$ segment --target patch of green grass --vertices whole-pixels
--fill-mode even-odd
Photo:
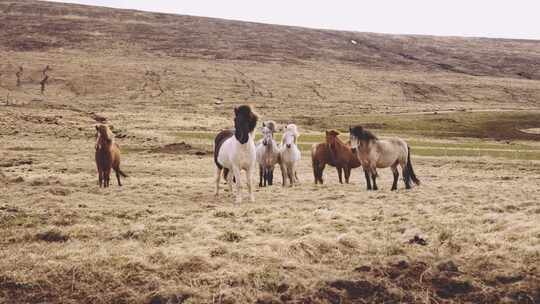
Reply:
[[[495,142],[492,138],[502,139],[507,137],[512,139],[535,140],[538,135],[524,133],[519,130],[540,126],[540,113],[508,112],[457,112],[455,113],[433,114],[397,115],[374,115],[366,116],[356,119],[352,116],[339,116],[331,118],[334,125],[349,126],[352,121],[372,128],[383,137],[398,134],[406,139],[413,135],[415,139],[407,141],[416,155],[437,156],[497,157],[511,159],[540,160],[540,146],[523,143],[501,142]],[[181,140],[197,140],[211,147],[215,132],[181,132],[174,134]],[[324,127],[319,134],[302,134],[299,143],[299,148],[308,155],[313,143],[325,142]],[[342,133],[341,137],[344,142],[348,140],[347,129],[341,129]],[[282,134],[277,133],[275,138],[279,143]],[[436,140],[442,138],[453,142],[443,142]],[[256,140],[260,139],[262,135],[256,134]],[[323,118],[309,121],[325,121]],[[425,140],[416,138],[425,136]],[[457,140],[457,138],[463,138],[462,142]]]
[[[347,131],[349,125],[364,125],[374,130],[405,135],[418,135],[442,138],[462,137],[521,140],[540,140],[540,135],[521,132],[520,130],[540,127],[540,112],[532,112],[514,111],[500,112],[495,111],[491,112],[458,112],[434,114],[390,115],[371,115],[367,116],[347,115],[341,115],[330,117],[321,117],[314,120],[321,129],[335,128],[341,131]]]

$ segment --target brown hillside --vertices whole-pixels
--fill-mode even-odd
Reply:
[[[250,60],[263,62],[274,61],[295,62],[299,60],[307,60],[353,64],[361,68],[418,71],[444,71],[472,75],[540,79],[540,42],[521,40],[393,35],[311,29],[177,15],[162,14],[65,4],[25,1],[0,1],[0,44],[4,50],[25,51],[35,51],[59,48],[93,51],[110,48],[136,54],[164,54],[174,57],[190,57],[214,59]]]

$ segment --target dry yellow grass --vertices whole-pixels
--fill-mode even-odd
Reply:
[[[538,136],[519,130],[539,128],[540,94],[537,72],[526,69],[539,53],[537,42],[450,38],[408,37],[318,31],[199,19],[41,3],[4,1],[0,5],[0,20],[12,26],[1,35],[0,88],[0,303],[402,303],[540,303],[540,169]],[[299,123],[304,147],[320,139],[325,128],[345,128],[354,123],[367,123],[380,134],[402,136],[411,142],[415,169],[423,184],[409,191],[390,192],[391,170],[381,170],[380,192],[367,192],[361,172],[354,169],[351,185],[339,185],[334,168],[326,169],[326,185],[314,186],[307,148],[299,170],[301,185],[291,188],[273,187],[256,190],[256,203],[235,205],[228,192],[218,199],[213,196],[214,164],[210,153],[212,133],[232,124],[232,106],[241,103],[253,104],[263,119]],[[98,189],[94,159],[94,123],[104,118],[113,127],[122,150],[123,170],[129,175],[122,188]],[[388,49],[354,51],[337,49],[333,43],[352,34],[365,44],[388,45]],[[252,45],[253,38],[233,34],[232,28],[258,34],[283,44]],[[223,30],[220,34],[232,39],[231,49],[221,49],[223,42],[205,30],[191,32],[197,25]],[[404,62],[395,47],[402,40],[410,44],[416,63]],[[39,94],[40,69],[49,64],[51,79],[44,95]],[[287,31],[316,42],[304,53],[296,52],[307,46],[303,40],[281,41]],[[20,64],[25,66],[22,86],[16,88],[14,74]],[[454,64],[458,72],[431,63],[435,59]],[[489,60],[502,55],[519,60]],[[498,150],[504,158],[476,156],[495,155]],[[157,48],[177,44],[178,49]]]

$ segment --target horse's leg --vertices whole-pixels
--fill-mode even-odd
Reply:
[[[233,172],[236,185],[236,191],[237,189],[236,196],[236,203],[241,203],[242,199],[241,194],[241,172],[240,168],[233,166],[232,170]]]
[[[234,174],[230,169],[227,176],[228,191],[229,190],[230,195],[233,195],[233,187],[232,189],[234,182]]]
[[[373,183],[373,190],[378,190],[378,187],[376,183],[377,174],[376,169],[373,169],[372,173],[371,174],[372,179]]]
[[[348,185],[349,183],[349,181],[351,173],[351,168],[349,167],[345,167],[344,169],[345,173],[344,171],[345,175],[345,180]]]
[[[323,163],[319,169],[318,179],[321,185],[322,183],[323,185],[323,174],[326,164]]]
[[[287,186],[287,168],[284,164],[280,163],[280,167],[282,175],[282,186],[285,187]]]
[[[116,176],[118,184],[118,186],[122,186],[120,179],[119,169],[118,167],[114,169]]]
[[[342,168],[340,167],[336,167],[338,174],[340,184],[343,184],[342,177]]]
[[[215,196],[218,196],[219,194],[219,188],[220,180],[222,172],[222,171],[223,170],[218,167],[216,167],[217,171],[216,169],[215,186]]]
[[[318,162],[316,160],[312,160],[312,166],[314,179],[314,183],[317,184],[318,182]]]
[[[98,182],[100,189],[103,185],[103,171],[99,165],[97,169],[98,171]]]
[[[262,187],[263,186],[264,170],[263,166],[259,165],[259,187]]]
[[[290,163],[287,167],[287,173],[289,181],[289,186],[292,187],[294,183],[294,176],[293,165],[291,164]]]
[[[250,202],[254,204],[255,200],[253,192],[252,177],[252,175],[253,165],[246,170],[247,188],[248,186],[249,198]]]
[[[268,174],[268,185],[271,186],[273,185],[273,175],[274,169],[273,167],[269,169]]]
[[[397,163],[391,167],[393,174],[394,179],[393,182],[391,190],[393,190],[391,191],[397,190],[397,186],[399,177],[399,172],[397,168]]]
[[[112,170],[109,168],[105,168],[104,172],[103,173],[104,185],[105,189],[107,187],[109,187],[110,171]]]
[[[364,169],[365,177],[367,186],[367,190],[372,190],[371,179],[370,173],[368,169]]]

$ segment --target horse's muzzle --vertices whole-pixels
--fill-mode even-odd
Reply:
[[[356,153],[357,149],[355,148],[351,148],[352,153]]]
[[[287,148],[291,148],[291,144],[287,144],[286,146]]]

